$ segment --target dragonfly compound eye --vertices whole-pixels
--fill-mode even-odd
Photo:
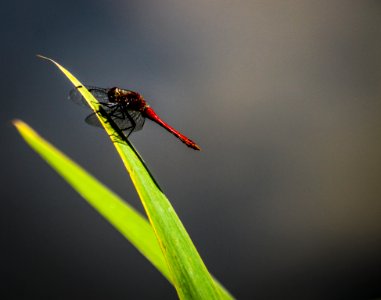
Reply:
[[[108,98],[109,101],[113,103],[116,102],[117,98],[118,98],[120,93],[120,89],[116,88],[111,88],[108,92],[107,94]]]

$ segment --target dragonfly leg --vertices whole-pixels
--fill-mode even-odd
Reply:
[[[98,112],[105,116],[107,120],[106,119],[106,123],[109,123],[109,119],[108,121],[109,116],[113,115],[116,110],[117,112],[118,107],[117,106],[113,107],[111,107],[105,103],[101,103],[101,104],[110,108],[110,111],[106,112],[102,109],[101,108]]]
[[[135,121],[127,111],[125,113],[126,116],[129,120],[131,124],[131,128],[130,126],[129,131],[126,137],[128,138],[129,136],[134,130],[136,126],[136,122]]]

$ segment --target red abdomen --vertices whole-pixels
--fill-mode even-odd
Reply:
[[[196,150],[201,150],[201,148],[194,142],[185,136],[169,125],[160,119],[158,115],[156,114],[154,110],[147,105],[142,113],[144,116],[155,122],[178,138],[179,139],[185,144],[189,147]]]

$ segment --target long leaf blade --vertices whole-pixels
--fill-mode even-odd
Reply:
[[[144,162],[130,143],[126,140],[121,141],[120,135],[112,124],[104,115],[97,114],[106,131],[109,135],[126,168],[129,173],[145,209],[169,268],[174,285],[181,299],[209,299],[232,298],[218,283],[217,288],[214,281],[208,271],[189,236],[169,201],[162,192],[146,167]],[[81,87],[79,90],[95,112],[99,112],[99,103],[69,71],[53,60],[43,57],[54,63],[68,78],[76,87]]]
[[[16,119],[13,123],[27,144],[33,149],[84,198],[93,207],[139,250],[170,282],[171,280],[170,274],[155,235],[147,219],[132,207],[126,203],[118,196],[60,151],[40,136],[31,128],[25,123]]]

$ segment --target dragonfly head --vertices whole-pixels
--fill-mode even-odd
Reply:
[[[108,97],[110,102],[115,103],[120,101],[120,99],[124,94],[120,88],[114,87],[108,91]]]

